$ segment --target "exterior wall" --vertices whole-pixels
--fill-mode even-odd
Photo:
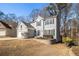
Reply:
[[[0,36],[3,37],[7,35],[6,32],[7,32],[7,28],[0,22]]]
[[[13,34],[11,29],[7,28],[3,29],[0,29],[0,33],[1,35],[0,36],[3,37],[12,37]]]
[[[29,36],[26,34],[28,34],[28,30],[26,26],[26,25],[21,22],[19,22],[17,28],[17,37],[20,38],[25,38]],[[21,28],[21,26],[22,26],[22,27]]]
[[[36,28],[36,36],[41,37],[43,37],[43,18],[39,16],[38,17],[35,22],[36,22],[35,25],[36,25],[35,30]],[[42,24],[38,26],[37,23],[40,22]],[[38,36],[38,32],[39,30],[39,34]]]
[[[50,17],[45,19],[39,16],[38,17],[35,21],[35,22],[31,23],[31,24],[36,30],[36,34],[38,37],[42,37],[47,34],[43,33],[48,30],[55,30],[54,40],[55,39],[57,39],[57,21],[56,17]],[[54,20],[54,24],[49,24],[45,25],[45,21],[47,20]],[[37,23],[37,22],[41,22],[41,26],[37,26],[36,22]],[[38,32],[40,32],[39,36],[38,33]],[[48,35],[50,35],[49,33]]]
[[[6,27],[5,28],[5,24],[4,26],[0,21],[0,34],[4,36],[15,37],[16,37],[16,35],[17,33],[15,28],[10,29]]]
[[[28,29],[28,37],[31,38],[35,36],[35,30],[33,29]]]
[[[16,33],[17,35],[16,29],[7,29],[6,31],[6,35],[10,37],[16,37],[17,36]]]
[[[15,37],[17,36],[17,31],[15,27],[14,29],[11,30],[11,34],[13,35],[10,36]]]
[[[46,36],[45,31],[48,30],[56,30],[54,32],[56,33],[53,35],[54,39],[56,39],[57,42],[60,41],[60,20],[57,20],[57,16],[53,16],[45,19],[39,16],[38,17],[33,24],[32,22],[31,24],[36,30],[36,35],[39,37],[44,37],[45,34]],[[45,21],[47,20],[54,20],[54,23],[52,24],[45,25]],[[41,21],[41,26],[37,26],[36,22],[37,23],[38,22]],[[39,36],[38,33],[38,32],[40,32]],[[48,35],[50,35],[49,33]]]
[[[11,29],[8,29],[7,27],[6,32],[6,36],[11,36],[12,34],[11,33]]]
[[[38,30],[40,32],[39,35],[41,37],[43,37],[43,20],[41,20],[41,26],[37,26],[36,29],[36,35],[38,34]]]
[[[56,20],[57,22],[56,18],[52,18],[54,17],[47,19],[48,20],[54,20],[54,24],[51,24],[45,25],[45,21],[44,24],[44,30],[55,30],[54,40],[55,38],[56,40],[56,26],[57,28],[56,24]],[[44,35],[45,35],[45,34],[44,33]]]

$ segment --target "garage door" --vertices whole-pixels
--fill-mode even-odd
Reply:
[[[0,31],[0,36],[5,36],[6,35],[6,31]]]

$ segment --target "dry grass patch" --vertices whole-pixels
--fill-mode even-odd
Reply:
[[[34,55],[39,49],[39,52],[42,47],[43,47],[43,48],[47,46],[43,44],[35,41],[33,40],[3,40],[1,41],[0,42],[0,55]]]
[[[73,46],[72,49],[73,53],[78,56],[79,56],[79,46]]]
[[[60,56],[65,55],[69,55],[68,52],[69,52],[67,48],[64,44],[60,44],[48,45],[42,43],[35,40],[0,40],[0,55],[5,56],[55,56],[53,55],[57,56],[55,55]]]

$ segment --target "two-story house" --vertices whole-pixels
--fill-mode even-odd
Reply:
[[[56,16],[52,16],[48,17],[45,18],[39,15],[38,16],[31,24],[36,30],[36,36],[38,37],[42,37],[52,35],[55,40],[56,38],[56,41],[59,41],[60,37],[59,39],[59,30],[60,30],[58,26],[59,26],[57,22],[58,22],[57,17]]]
[[[33,37],[43,37],[47,36],[46,37],[51,36],[55,39],[57,40],[55,41],[59,41],[60,40],[59,36],[60,37],[59,33],[60,35],[59,31],[60,32],[59,24],[59,20],[57,20],[57,16],[53,16],[45,17],[45,18],[42,16],[38,15],[38,16],[35,20],[30,23],[27,23],[22,21],[18,23],[17,30],[17,37],[20,38]],[[30,30],[30,31],[29,32],[29,30]]]

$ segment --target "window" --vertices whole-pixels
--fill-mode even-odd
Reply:
[[[21,26],[21,31],[22,29],[22,24]]]
[[[54,24],[54,19],[50,19],[49,22],[50,20],[50,24]]]
[[[44,35],[53,35],[54,37],[55,33],[55,29],[51,30],[44,30]]]
[[[45,25],[54,24],[54,19],[47,19],[49,20],[45,20]]]

